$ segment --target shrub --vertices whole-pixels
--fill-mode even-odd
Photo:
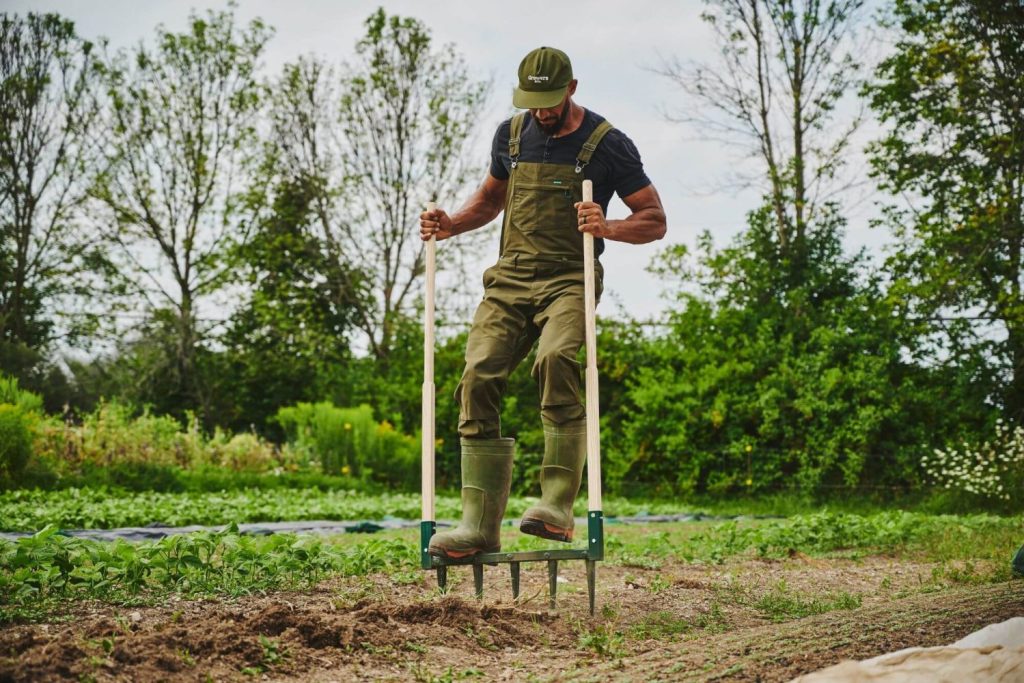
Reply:
[[[202,439],[198,433],[182,432],[181,425],[171,416],[152,416],[147,410],[135,418],[131,406],[116,402],[101,402],[93,412],[85,415],[80,426],[67,426],[64,431],[65,457],[74,466],[104,466],[129,462],[168,466],[175,465],[186,466],[192,459],[194,442]]]
[[[202,450],[203,464],[224,467],[236,472],[262,472],[272,469],[277,463],[277,454],[273,445],[260,439],[256,434],[244,433],[233,435],[217,430],[212,438]]]
[[[285,431],[292,447],[311,461],[318,462],[324,473],[348,475],[367,481],[374,480],[398,485],[407,484],[415,480],[418,451],[415,439],[400,433],[388,422],[376,423],[370,407],[364,404],[356,408],[340,408],[328,402],[302,403],[278,410],[276,419]]]
[[[18,405],[7,403],[0,403],[0,478],[16,482],[28,462],[32,454],[33,435],[32,430],[32,415]]]
[[[185,428],[171,416],[154,416],[146,409],[138,416],[130,406],[116,402],[102,402],[94,411],[84,416],[81,425],[64,424],[54,419],[41,421],[36,442],[37,452],[45,459],[63,464],[65,469],[84,474],[93,480],[98,469],[117,469],[119,478],[123,475],[129,488],[138,489],[148,472],[154,476],[153,487],[168,491],[177,470],[195,468],[226,468],[233,471],[262,472],[274,469],[278,465],[277,453],[273,445],[252,434],[231,435],[218,430],[211,438],[203,435],[195,418],[190,414]]]
[[[25,390],[19,388],[17,379],[0,374],[0,404],[10,404],[16,406],[24,413],[34,413],[38,415],[43,415],[43,402],[40,396]]]

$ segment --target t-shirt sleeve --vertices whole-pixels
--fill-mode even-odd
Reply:
[[[613,143],[606,148],[612,157],[611,169],[614,169],[613,184],[616,193],[621,199],[651,184],[651,180],[646,175],[639,152],[631,139],[616,128],[608,133],[609,142]]]
[[[511,118],[498,126],[492,141],[490,168],[490,175],[499,180],[507,180],[509,176],[508,162],[509,164],[508,147],[510,135],[510,128]]]

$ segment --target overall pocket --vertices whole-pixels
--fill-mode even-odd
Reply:
[[[576,226],[576,214],[574,193],[571,184],[565,181],[556,179],[545,182],[520,182],[516,184],[511,203],[511,225],[526,236],[540,231],[555,231]]]

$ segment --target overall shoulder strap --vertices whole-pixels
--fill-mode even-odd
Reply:
[[[521,112],[511,119],[510,127],[509,150],[509,154],[511,161],[511,166],[515,169],[520,152],[521,135],[524,121],[526,116],[526,112]]]
[[[611,123],[606,120],[599,123],[583,145],[577,156],[576,173],[581,173],[584,167],[589,163],[594,152],[605,135],[615,127]]]

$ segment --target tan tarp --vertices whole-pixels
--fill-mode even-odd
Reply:
[[[1018,617],[999,624],[991,625],[948,646],[925,648],[911,648],[859,662],[847,661],[826,669],[794,679],[794,683],[1024,683],[1024,618]]]

